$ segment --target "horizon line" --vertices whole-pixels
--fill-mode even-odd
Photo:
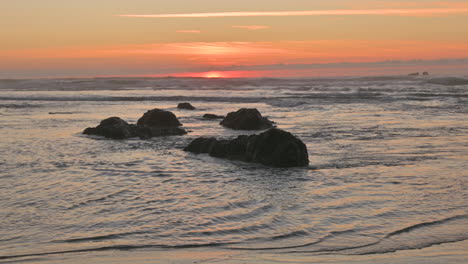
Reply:
[[[276,77],[269,76],[247,77],[212,77],[190,76],[173,76],[180,73],[176,73],[173,75],[165,75],[157,76],[154,74],[141,74],[107,75],[93,75],[77,77],[71,77],[73,76],[65,77],[48,77],[26,78],[19,77],[17,78],[0,78],[0,81],[17,80],[19,81],[24,80],[50,80],[73,79],[111,79],[115,78],[138,79],[140,78],[145,79],[187,79],[191,78],[198,79],[316,79],[339,78],[385,77],[408,77],[406,78],[423,77],[421,76],[411,76],[407,74],[393,74],[357,75],[337,75],[315,76],[301,76],[299,77],[295,76],[291,77],[285,76],[274,76]],[[462,76],[459,74],[436,74],[427,75],[430,77],[447,77]],[[228,71],[224,71],[191,72],[188,73],[197,73],[218,72],[230,72]]]
[[[430,76],[467,76],[466,73],[433,73],[431,65],[438,65],[437,63],[456,63],[468,63],[468,57],[461,57],[457,58],[422,59],[402,60],[378,60],[362,62],[345,62],[319,63],[275,64],[253,65],[233,65],[225,67],[214,68],[212,67],[187,69],[172,69],[168,71],[159,73],[155,72],[127,73],[117,73],[85,74],[72,73],[55,75],[50,73],[49,76],[35,76],[27,75],[12,77],[3,77],[0,73],[0,81],[5,80],[25,80],[48,79],[82,79],[105,78],[166,78],[170,77],[175,78],[207,78],[198,76],[174,76],[182,74],[195,74],[213,72],[251,72],[274,71],[312,70],[323,69],[329,70],[340,69],[335,67],[343,67],[351,69],[356,68],[348,66],[356,66],[357,68],[373,66],[374,63],[377,69],[381,66],[389,66],[383,64],[398,64],[396,65],[408,64],[412,66],[422,66],[417,70],[413,70],[420,72],[427,71],[432,72]],[[353,77],[372,76],[405,76],[412,72],[409,68],[407,73],[390,73],[363,75],[359,74],[353,75],[346,74],[328,75],[320,77],[315,75],[303,76],[274,76],[276,77],[266,75],[254,77],[230,77],[233,78],[276,78],[280,79],[301,78]],[[278,66],[285,66],[288,68],[275,68]],[[465,67],[468,67],[468,64],[461,64]],[[418,64],[427,64],[426,67]],[[454,66],[458,64],[451,64]]]

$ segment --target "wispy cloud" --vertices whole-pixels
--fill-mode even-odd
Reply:
[[[255,25],[238,25],[236,26],[236,25],[231,27],[236,28],[252,30],[258,30],[271,28],[269,26]]]
[[[415,16],[438,15],[442,15],[462,13],[468,13],[468,8],[417,8],[413,9],[349,9],[327,10],[297,11],[287,11],[265,12],[227,12],[205,13],[191,13],[169,14],[122,14],[117,16],[125,17],[148,18],[201,18],[224,17],[251,17],[284,16],[335,16],[339,15],[343,16],[356,15],[377,15],[400,16]]]
[[[198,34],[202,32],[199,30],[178,30],[175,32],[180,33],[185,33]]]

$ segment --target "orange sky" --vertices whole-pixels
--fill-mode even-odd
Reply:
[[[409,71],[419,71],[430,70],[435,73],[468,74],[468,28],[461,25],[468,25],[468,1],[435,1],[415,0],[410,2],[337,0],[321,1],[292,0],[288,1],[251,1],[239,0],[232,3],[209,0],[174,0],[169,3],[157,1],[137,0],[131,2],[120,0],[82,1],[72,3],[56,0],[33,1],[29,0],[4,2],[0,11],[0,25],[6,25],[0,45],[0,78],[86,77],[97,76],[198,76],[205,77],[278,77],[403,74]]]

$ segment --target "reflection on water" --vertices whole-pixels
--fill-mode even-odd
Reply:
[[[466,89],[444,88],[420,83],[416,80],[383,80],[338,80],[318,81],[296,80],[276,86],[271,79],[252,83],[224,83],[205,84],[204,90],[193,90],[176,83],[168,90],[160,88],[142,88],[113,91],[80,91],[76,82],[73,91],[5,91],[0,98],[1,125],[0,156],[0,256],[121,249],[214,246],[232,250],[257,250],[288,253],[295,252],[353,254],[367,254],[426,247],[431,245],[467,239],[466,222],[467,118]],[[194,138],[200,136],[232,137],[252,132],[232,131],[219,126],[217,121],[201,120],[203,113],[225,114],[241,107],[256,107],[279,126],[299,136],[307,145],[312,166],[305,168],[281,169],[187,153],[181,150]],[[185,136],[162,137],[149,140],[109,140],[84,136],[79,132],[107,117],[118,116],[133,123],[147,110],[157,107],[173,111],[191,133]],[[192,103],[198,108],[195,112],[175,109],[179,98],[198,96]],[[240,98],[231,103],[227,102],[232,97]]]

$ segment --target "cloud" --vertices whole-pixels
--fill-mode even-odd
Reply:
[[[420,66],[422,69],[426,66],[436,65],[440,66],[451,65],[468,66],[468,58],[444,58],[446,59],[426,60],[390,60],[380,61],[358,62],[347,62],[325,63],[290,64],[276,64],[254,65],[234,65],[227,67],[217,67],[218,70],[254,71],[273,70],[292,70],[315,69],[323,69],[346,68],[357,68],[366,67],[370,68],[375,67],[397,67]]]
[[[162,62],[166,65],[169,61],[178,64],[186,64],[189,60],[192,64],[207,65],[214,64],[233,65],[272,64],[281,63],[288,64],[327,63],[344,61],[353,62],[360,62],[393,59],[392,60],[454,58],[465,57],[468,52],[468,42],[443,40],[439,41],[411,40],[334,40],[277,41],[247,42],[177,42],[100,46],[88,47],[84,48],[79,46],[73,47],[30,49],[0,50],[0,71],[3,64],[7,69],[15,61],[24,65],[28,65],[27,61],[44,61],[48,63],[71,62],[75,63],[78,59],[84,61],[95,59],[127,59],[134,62],[141,61],[145,63]]]
[[[283,16],[338,16],[365,15],[376,15],[399,16],[417,16],[438,15],[442,15],[462,13],[468,13],[468,8],[415,8],[413,9],[348,9],[326,10],[298,11],[287,11],[265,12],[225,12],[207,13],[163,14],[122,14],[116,16],[124,17],[147,18],[201,18],[224,17],[269,17],[274,16],[278,17]]]
[[[269,26],[255,25],[239,25],[237,26],[231,26],[234,28],[246,29],[251,30],[258,30],[271,28]]]
[[[426,71],[459,74],[466,74],[468,67],[468,60],[455,58],[465,58],[468,53],[468,41],[461,41],[389,40],[335,40],[239,42],[182,42],[82,47],[83,46],[4,50],[0,50],[0,77],[9,78],[16,76],[31,77],[44,76],[91,76],[109,74],[119,75],[132,74],[138,75],[159,73],[167,75],[180,72],[237,71],[264,71],[264,76],[291,76],[296,72],[306,75],[317,74],[311,71],[325,71],[336,74],[340,69],[377,68],[388,69],[388,73]],[[363,74],[372,74],[363,70]],[[272,74],[268,71],[278,71]],[[422,58],[426,61],[417,61]],[[432,70],[435,66],[438,70]]]
[[[180,33],[185,33],[198,34],[202,32],[199,30],[178,30],[175,32]]]

